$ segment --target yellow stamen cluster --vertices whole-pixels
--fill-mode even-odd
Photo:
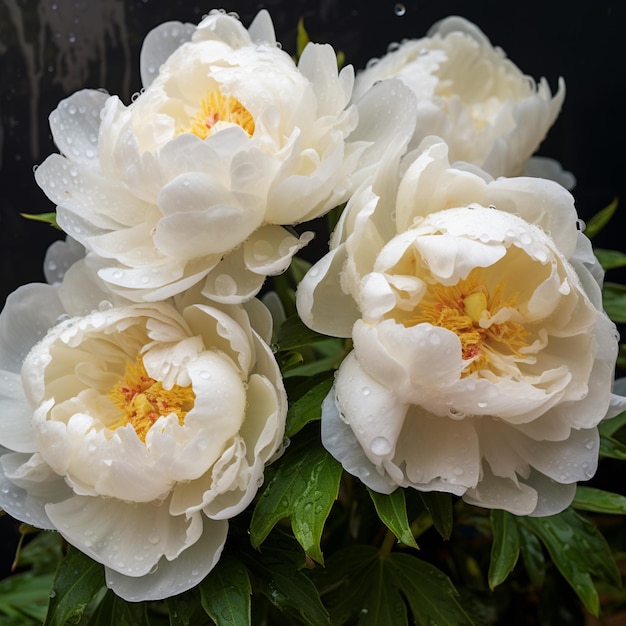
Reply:
[[[421,323],[427,323],[453,331],[460,338],[463,359],[471,361],[464,371],[464,375],[488,368],[494,353],[521,357],[520,349],[527,346],[529,333],[521,323],[508,319],[500,323],[490,323],[490,319],[503,308],[515,309],[517,294],[513,294],[504,299],[504,284],[499,284],[490,291],[482,278],[481,270],[473,270],[467,278],[452,286],[444,286],[437,283],[430,287],[411,317],[403,323],[409,327]]]
[[[224,96],[220,91],[209,91],[201,104],[201,108],[191,120],[189,128],[182,129],[181,132],[190,132],[203,139],[211,135],[213,127],[220,121],[238,125],[250,136],[254,134],[255,126],[254,119],[248,110],[235,98],[231,96]]]
[[[121,419],[109,428],[114,429],[130,423],[140,439],[144,442],[148,431],[161,416],[167,416],[173,413],[178,417],[179,424],[183,425],[186,414],[194,407],[195,395],[191,385],[185,386],[173,385],[172,389],[165,389],[160,381],[155,381],[147,373],[142,359],[139,355],[136,364],[128,364],[123,378],[110,390],[109,397],[115,406],[121,410],[122,414]]]

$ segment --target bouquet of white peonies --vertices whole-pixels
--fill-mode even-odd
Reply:
[[[421,38],[404,41],[361,71],[340,63],[331,45],[309,42],[303,27],[293,57],[277,42],[270,14],[262,9],[247,28],[235,15],[214,9],[196,25],[168,21],[147,34],[140,56],[143,89],[128,105],[101,90],[82,90],[61,101],[49,118],[58,153],[44,159],[34,177],[57,210],[41,216],[67,235],[47,249],[46,284],[25,284],[9,296],[0,318],[0,507],[30,530],[43,529],[23,548],[26,570],[12,577],[20,590],[44,589],[45,624],[261,624],[458,625],[515,623],[515,604],[570,586],[587,614],[600,614],[600,590],[620,587],[616,557],[594,522],[594,514],[626,515],[626,496],[579,484],[594,477],[601,456],[625,461],[626,385],[614,380],[620,347],[616,324],[626,319],[622,285],[603,285],[604,269],[626,265],[626,254],[594,250],[588,238],[608,222],[616,206],[603,208],[584,229],[573,202],[574,177],[550,159],[533,156],[561,109],[566,91],[526,77],[475,25],[455,15],[438,22]],[[302,255],[315,234],[330,241],[313,264]],[[37,549],[53,555],[49,569],[34,567]]]

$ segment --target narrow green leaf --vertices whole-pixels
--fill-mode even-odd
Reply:
[[[123,600],[110,590],[107,590],[106,594],[96,610],[93,616],[90,617],[88,622],[89,626],[149,626],[150,623],[147,616],[146,603],[133,603]]]
[[[594,248],[594,252],[599,261],[604,269],[607,270],[620,268],[626,266],[626,254],[620,251],[598,248]]]
[[[252,546],[257,547],[263,542],[277,522],[285,518],[290,518],[292,529],[297,540],[308,555],[317,562],[324,563],[320,544],[324,525],[333,504],[337,497],[342,470],[340,465],[320,444],[318,431],[314,430],[310,435],[300,438],[298,442],[290,446],[281,461],[276,472],[260,496],[252,516],[250,531]]]
[[[600,513],[626,515],[626,497],[622,495],[594,488],[582,486],[577,486],[576,495],[571,505],[573,509],[583,510]]]
[[[454,520],[453,519],[453,504],[451,494],[436,492],[420,492],[420,496],[431,517],[433,524],[441,536],[446,540],[450,538],[452,532]]]
[[[57,570],[50,596],[50,603],[44,626],[64,626],[68,623],[77,623],[81,618],[87,606],[105,584],[103,566],[97,563],[79,551],[70,547],[66,557]]]
[[[292,549],[274,546],[269,543],[262,547],[260,554],[248,558],[248,565],[255,576],[256,588],[269,599],[271,603],[288,616],[295,617],[300,621],[310,626],[324,626],[330,624],[330,618],[327,610],[322,603],[317,589],[313,582],[298,569],[299,555]]]
[[[61,230],[57,223],[57,217],[55,212],[48,212],[50,213],[33,214],[21,213],[21,216],[29,220],[43,222],[48,224],[59,230]]]
[[[620,585],[620,575],[608,544],[595,526],[569,508],[558,515],[541,518],[520,518],[520,522],[537,535],[546,547],[553,562],[581,600],[587,610],[595,616],[599,614],[599,598],[593,579],[615,586]]]
[[[600,441],[599,453],[601,457],[617,459],[618,460],[626,460],[626,445],[613,438],[601,436]]]
[[[321,415],[321,406],[322,402],[329,392],[332,387],[334,379],[329,372],[327,377],[295,401],[289,409],[287,416],[286,436],[292,437],[304,427],[307,423],[320,419]]]
[[[251,608],[250,604],[251,586],[247,569],[240,561],[229,555],[223,555],[217,565],[199,585],[202,607],[218,626],[226,626],[251,624]]]
[[[604,308],[608,316],[616,323],[626,323],[626,285],[616,283],[606,282],[603,287],[602,295]]]
[[[488,577],[489,585],[492,590],[504,581],[513,570],[519,557],[520,549],[520,537],[515,516],[505,511],[493,509],[490,513],[490,518],[493,534],[493,539]]]
[[[418,548],[417,544],[409,525],[406,504],[405,494],[403,489],[397,489],[390,494],[381,494],[373,491],[368,488],[369,493],[380,519],[401,543],[414,548]]]
[[[592,238],[600,232],[608,223],[613,216],[618,206],[618,200],[616,197],[609,205],[598,212],[587,222],[585,230],[587,237]]]
[[[301,16],[297,24],[296,49],[296,59],[299,59],[304,49],[310,40],[307,32],[304,26],[304,20]]]

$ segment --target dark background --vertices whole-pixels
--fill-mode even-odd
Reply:
[[[467,0],[371,1],[355,0],[225,1],[220,5],[168,0],[0,0],[0,305],[19,284],[43,279],[42,262],[46,246],[61,235],[49,226],[24,219],[18,214],[47,212],[55,209],[34,182],[33,168],[55,149],[49,134],[47,117],[59,100],[81,88],[102,88],[128,102],[141,87],[139,76],[139,52],[143,38],[153,26],[171,19],[196,23],[214,7],[237,12],[246,26],[261,7],[269,9],[284,50],[294,53],[297,20],[302,16],[312,41],[332,43],[358,70],[372,57],[383,55],[389,43],[423,36],[434,21],[455,13],[475,22],[495,44],[501,46],[522,71],[537,79],[545,75],[554,91],[559,75],[565,78],[567,93],[563,110],[537,153],[558,159],[578,180],[574,191],[580,216],[586,220],[616,197],[626,197],[624,142],[626,138],[626,54],[623,41],[626,23],[626,3],[584,0],[578,2],[531,0],[515,2]],[[598,238],[595,244],[625,250],[623,206],[609,229]],[[3,551],[0,565],[14,549],[14,526],[4,519],[1,526]],[[610,471],[600,472],[599,481]]]

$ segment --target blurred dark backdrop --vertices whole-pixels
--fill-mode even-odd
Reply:
[[[34,181],[32,169],[55,149],[49,134],[47,117],[59,100],[81,88],[101,88],[121,96],[126,103],[139,88],[139,52],[143,38],[153,26],[171,19],[196,23],[213,7],[237,12],[246,26],[261,7],[270,10],[282,48],[294,52],[297,20],[302,16],[312,41],[332,43],[358,70],[372,57],[383,55],[389,43],[424,35],[434,21],[451,14],[461,15],[476,23],[526,73],[537,79],[545,75],[554,91],[559,76],[566,78],[567,94],[563,111],[538,152],[557,159],[578,178],[574,192],[580,216],[585,220],[616,197],[626,198],[626,183],[624,147],[626,139],[626,54],[623,39],[626,22],[626,2],[604,0],[503,2],[499,0],[410,0],[403,3],[385,0],[312,0],[226,1],[216,5],[179,0],[0,0],[0,304],[21,283],[42,280],[42,261],[46,246],[62,235],[46,225],[22,219],[20,212],[36,213],[54,210]],[[623,207],[610,228],[598,238],[597,245],[625,249]],[[2,522],[3,557],[14,549],[15,525]],[[612,474],[609,467],[598,478]]]

